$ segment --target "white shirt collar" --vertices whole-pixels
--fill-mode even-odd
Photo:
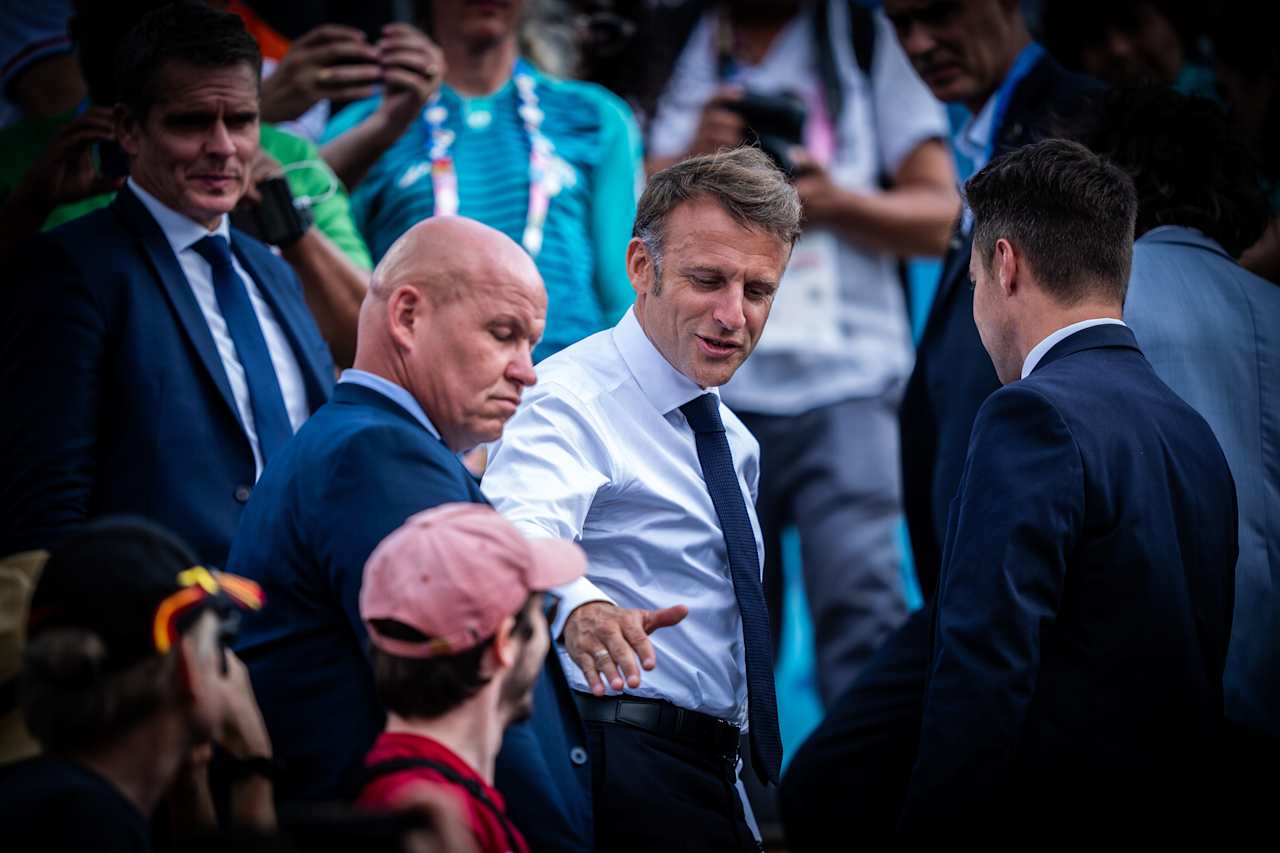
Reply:
[[[718,395],[718,388],[701,389],[694,381],[675,369],[653,344],[639,324],[632,306],[613,329],[613,339],[622,358],[648,401],[663,415],[708,391]]]
[[[176,256],[206,236],[219,235],[230,241],[229,216],[223,215],[218,226],[212,232],[199,223],[165,205],[139,185],[131,176],[126,183],[158,223]]]
[[[1110,318],[1095,318],[1078,322],[1059,329],[1048,336],[1035,346],[1028,354],[1022,367],[1021,378],[1026,378],[1035,368],[1044,356],[1051,349],[1062,340],[1079,331],[1096,326],[1111,324],[1125,326],[1124,322],[1120,319]]]

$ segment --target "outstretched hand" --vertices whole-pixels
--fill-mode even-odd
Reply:
[[[641,681],[641,669],[648,671],[656,667],[656,657],[648,636],[658,629],[676,625],[688,615],[687,605],[677,605],[658,610],[625,609],[608,602],[597,601],[583,604],[572,612],[566,622],[563,634],[565,648],[583,673],[594,694],[600,696],[606,691],[599,677],[604,676],[613,691],[639,687]]]

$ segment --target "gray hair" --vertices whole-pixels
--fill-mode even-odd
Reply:
[[[653,264],[655,275],[659,281],[666,219],[674,209],[685,202],[706,198],[716,201],[740,225],[772,235],[790,248],[799,236],[801,228],[801,205],[797,192],[774,162],[758,148],[745,146],[712,154],[693,157],[672,165],[651,177],[638,203],[632,236],[641,240]]]

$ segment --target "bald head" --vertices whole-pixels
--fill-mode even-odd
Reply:
[[[523,388],[535,382],[531,354],[543,331],[547,301],[542,279],[531,257],[507,236],[479,222],[459,217],[434,217],[415,225],[395,242],[377,266],[361,310],[355,367],[387,378],[407,389],[419,402],[448,445],[457,451],[500,437],[502,424],[513,414]]]
[[[461,217],[432,217],[415,225],[395,241],[374,270],[368,296],[375,300],[385,301],[397,287],[408,284],[418,288],[436,304],[445,303],[467,291],[469,284],[517,283],[539,291],[543,290],[542,280],[532,259],[524,250],[504,234],[477,221]]]

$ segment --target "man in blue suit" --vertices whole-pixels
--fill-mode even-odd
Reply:
[[[0,435],[0,555],[51,546],[82,521],[99,515],[125,513],[147,517],[178,533],[208,564],[223,565],[241,512],[262,469],[332,390],[333,364],[292,271],[262,244],[229,227],[227,216],[246,189],[258,143],[259,51],[238,18],[200,4],[171,5],[146,16],[121,47],[117,73],[124,104],[117,106],[117,136],[130,161],[130,179],[112,204],[33,241],[25,251],[0,345],[0,388],[6,397]]]
[[[262,584],[269,605],[244,623],[236,649],[248,666],[278,757],[287,769],[276,791],[282,801],[334,799],[354,795],[361,785],[361,762],[383,726],[384,712],[377,699],[358,602],[363,568],[377,544],[413,514],[447,502],[488,502],[457,454],[498,437],[535,375],[530,354],[543,333],[547,301],[540,276],[529,255],[503,234],[471,220],[438,216],[416,226],[396,241],[378,265],[361,311],[354,368],[343,373],[331,401],[310,420],[263,477],[244,514],[228,564]],[[510,728],[499,761],[498,786],[509,803],[509,813],[536,849],[574,849],[574,831],[590,838],[590,807],[572,794],[587,785],[589,770],[569,757],[584,739],[554,654],[535,692],[535,718]]]
[[[1222,680],[1231,628],[1237,549],[1236,493],[1227,462],[1207,422],[1157,378],[1122,319],[1138,197],[1127,174],[1076,143],[1049,139],[996,159],[965,184],[975,227],[970,265],[976,326],[1004,387],[985,401],[975,421],[963,477],[950,514],[932,632],[933,642],[919,746],[900,826],[907,832],[982,832],[985,837],[1070,816],[1070,834],[1176,815],[1180,825],[1194,824],[1209,812],[1223,708]]]

